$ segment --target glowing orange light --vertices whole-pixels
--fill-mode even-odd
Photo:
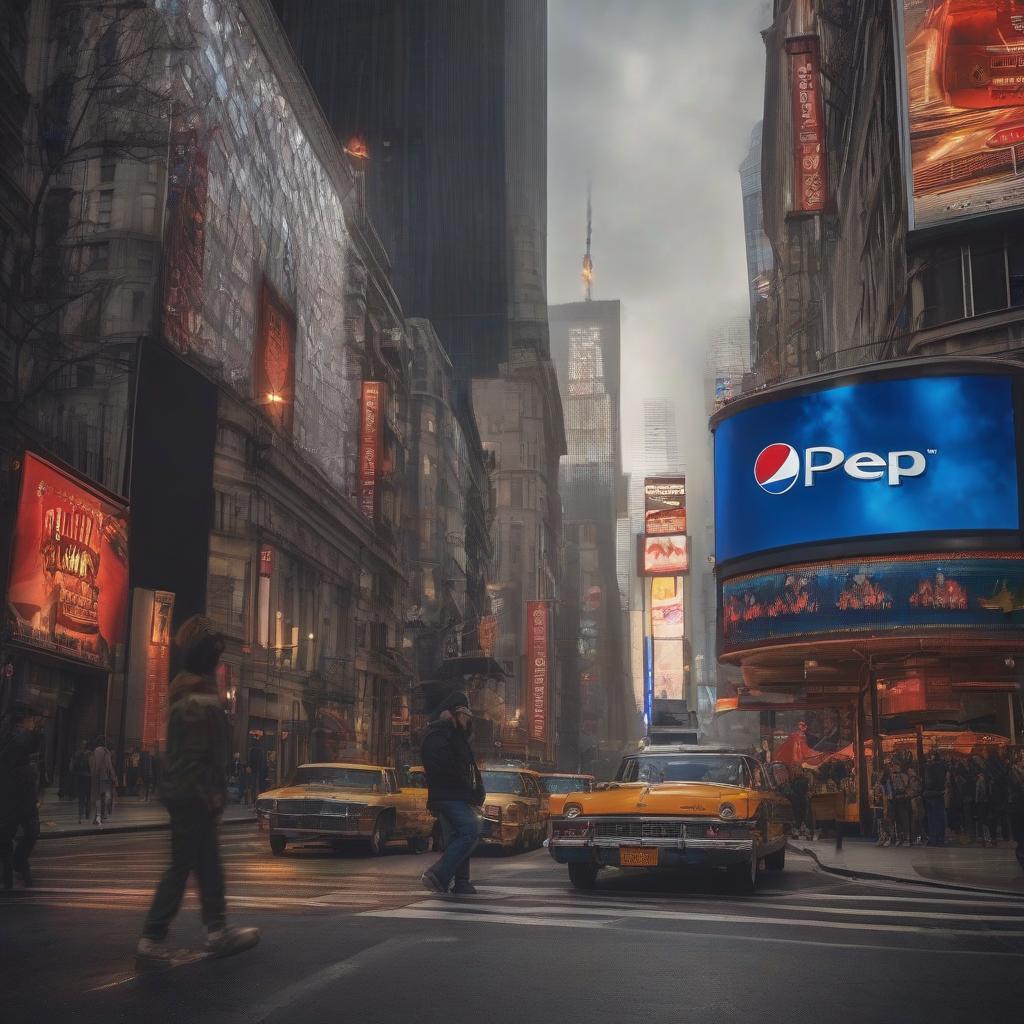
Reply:
[[[348,155],[361,160],[367,160],[369,157],[369,152],[366,140],[359,136],[354,136],[349,139],[344,148],[344,150]]]

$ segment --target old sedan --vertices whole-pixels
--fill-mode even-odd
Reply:
[[[739,889],[750,892],[756,887],[761,862],[769,870],[783,870],[787,835],[793,819],[789,802],[774,789],[757,759],[735,752],[702,750],[696,747],[648,751],[625,758],[616,781],[596,788],[592,793],[574,795],[567,801],[562,818],[552,820],[549,850],[556,862],[567,864],[571,882],[578,888],[592,888],[602,867],[682,869],[693,866],[722,866]]]
[[[318,763],[299,766],[288,786],[262,793],[257,800],[257,812],[269,821],[270,846],[274,855],[281,856],[289,842],[327,842],[337,846],[357,841],[364,842],[372,854],[380,854],[391,840],[405,840],[414,852],[426,850],[435,822],[427,810],[425,789],[400,787],[394,770],[386,767],[341,763]]]

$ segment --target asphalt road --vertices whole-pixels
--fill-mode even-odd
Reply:
[[[755,897],[737,897],[717,877],[673,878],[605,873],[594,893],[576,893],[544,850],[516,857],[482,856],[472,866],[481,896],[433,898],[416,881],[432,857],[410,855],[397,846],[381,858],[300,849],[273,859],[263,836],[247,826],[225,829],[223,839],[232,919],[262,927],[263,943],[243,956],[136,973],[133,951],[148,900],[166,855],[166,832],[43,841],[34,860],[37,888],[0,896],[0,1020],[14,1024],[33,1022],[237,1022],[267,1024],[328,1021],[504,1024],[531,1022],[715,1021],[856,1022],[1014,1022],[1024,1021],[1024,903],[945,890],[844,881],[816,871],[811,861],[790,855],[786,872],[766,875]],[[202,940],[195,897],[191,894],[171,936],[176,945],[198,946]]]

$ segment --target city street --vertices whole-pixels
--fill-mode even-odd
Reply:
[[[780,1016],[789,1021],[945,1021],[964,1018],[1017,1022],[1024,989],[1024,902],[943,890],[844,881],[815,870],[812,860],[791,854],[785,873],[764,875],[756,897],[735,897],[718,878],[630,877],[609,871],[593,893],[575,893],[544,849],[516,857],[483,856],[473,862],[479,897],[431,898],[417,884],[430,856],[410,856],[398,844],[379,859],[307,848],[274,859],[263,835],[248,825],[224,829],[223,842],[232,918],[261,926],[264,940],[253,953],[137,974],[132,954],[145,908],[165,856],[166,832],[44,840],[35,859],[36,888],[3,897],[0,924],[6,983],[0,995],[0,1018],[21,1020],[130,1021],[384,1021],[613,1021],[746,1020]],[[196,899],[191,893],[171,939],[184,946],[202,942]]]

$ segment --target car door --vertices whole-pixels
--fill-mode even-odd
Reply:
[[[527,815],[531,828],[539,828],[542,818],[542,800],[540,788],[536,780],[532,775],[524,774],[523,779],[525,790],[524,800],[528,809]]]
[[[414,826],[413,817],[414,808],[411,794],[404,791],[400,788],[395,771],[391,769],[386,769],[382,772],[383,778],[384,800],[385,804],[393,808],[395,813],[395,830],[393,834],[394,838],[405,838],[411,835]]]

